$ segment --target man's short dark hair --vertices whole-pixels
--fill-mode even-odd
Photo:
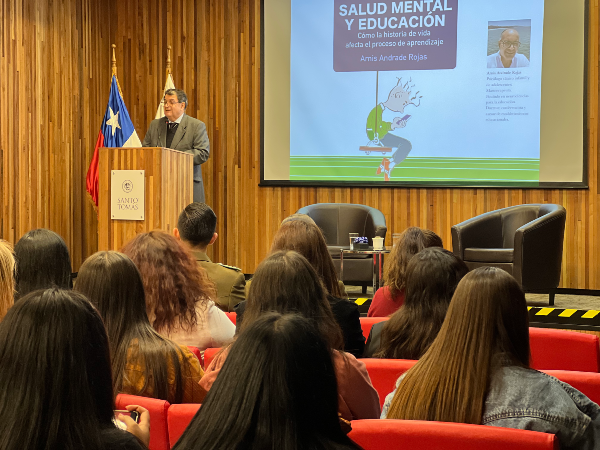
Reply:
[[[193,246],[206,246],[210,243],[216,228],[217,218],[213,210],[205,203],[195,202],[188,205],[182,212],[179,217],[177,225],[181,239]]]
[[[183,103],[185,104],[185,108],[187,108],[188,104],[188,98],[184,90],[178,89],[167,89],[169,90],[165,91],[165,96],[168,95],[176,95],[178,100],[178,102]]]

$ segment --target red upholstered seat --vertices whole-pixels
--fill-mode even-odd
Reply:
[[[543,372],[553,376],[577,389],[597,404],[600,404],[600,373],[582,372],[563,370],[544,370]]]
[[[202,366],[203,362],[202,356],[200,350],[196,347],[191,346],[187,346],[188,349],[197,357],[201,364]]]
[[[206,348],[204,354],[204,368],[208,368],[208,367],[215,356],[221,349],[222,348]]]
[[[234,312],[227,312],[225,313],[234,325],[236,324],[236,318],[237,314]]]
[[[171,446],[174,446],[185,430],[200,407],[200,404],[179,404],[171,406],[168,411],[168,418],[167,416],[168,426],[169,442]]]
[[[168,435],[167,414],[170,405],[168,401],[125,394],[118,394],[116,400],[116,405],[117,409],[124,409],[128,405],[138,405],[147,409],[150,414],[150,430],[151,428],[149,450],[170,450]]]
[[[365,358],[360,360],[365,364],[374,388],[378,391],[381,406],[383,406],[386,396],[394,390],[396,381],[401,375],[412,367],[417,361],[413,360],[387,359]]]
[[[379,322],[388,320],[390,318],[388,317],[360,317],[361,326],[365,339],[368,338],[371,329],[373,325]]]
[[[565,370],[589,372],[600,372],[600,349],[598,336],[570,331],[530,327],[531,367],[540,370]]]
[[[373,419],[352,421],[352,430],[348,436],[366,450],[392,450],[396,449],[427,450],[433,449],[440,450],[543,450],[559,450],[558,440],[554,435],[532,431],[477,425],[437,422],[394,420],[380,420]]]

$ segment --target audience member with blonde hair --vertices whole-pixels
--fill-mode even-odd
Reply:
[[[13,305],[14,301],[15,286],[14,279],[15,262],[13,249],[10,243],[4,240],[0,239],[0,322],[6,314],[9,308]]]
[[[368,338],[364,357],[373,357],[399,359],[419,359],[427,350],[437,335],[442,325],[451,299],[458,283],[468,271],[466,264],[449,251],[438,247],[424,249],[415,255],[406,266],[405,302],[388,320],[374,324]]]
[[[196,261],[183,244],[174,237],[162,231],[153,231],[139,234],[123,247],[122,252],[131,258],[139,270],[143,281],[146,298],[146,308],[149,319],[155,330],[164,336],[182,345],[197,347],[202,351],[208,347],[220,347],[232,339],[236,328],[224,312],[219,309],[212,300],[216,297],[216,290],[205,270],[198,266]]]
[[[151,326],[147,316],[144,289],[140,274],[134,263],[124,254],[114,251],[98,252],[86,259],[79,271],[75,289],[87,296],[97,309],[105,324],[109,339],[113,377],[114,392],[164,399],[172,403],[201,403],[206,393],[198,384],[203,374],[200,363],[194,354],[186,346],[180,346],[157,333]]]
[[[530,356],[528,314],[524,293],[514,278],[506,272],[492,267],[474,269],[461,280],[452,299],[442,328],[429,349],[413,368],[398,379],[396,390],[387,396],[381,418],[443,421],[486,425],[531,430],[556,434],[562,449],[588,449],[597,448],[600,436],[600,407],[574,388],[546,374],[529,368]]]
[[[386,257],[384,265],[384,275],[385,285],[375,293],[366,316],[371,317],[385,317],[390,315],[400,308],[404,302],[406,279],[406,269],[411,258],[425,248],[434,247],[444,247],[441,238],[436,234],[429,230],[416,227],[409,227],[401,234],[399,242],[393,247],[389,255]]]
[[[312,322],[327,345],[331,349],[338,387],[338,407],[341,415],[345,420],[379,418],[380,408],[379,397],[372,385],[364,363],[358,360],[352,355],[339,350],[344,345],[339,327],[334,319],[321,279],[306,258],[294,251],[276,251],[261,262],[257,268],[247,298],[247,305],[244,319],[240,330],[241,334],[262,316],[272,311],[284,314],[298,314]],[[205,375],[199,383],[207,392],[217,377],[229,353],[229,347],[218,354],[207,368]]]

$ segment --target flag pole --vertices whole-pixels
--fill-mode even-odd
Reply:
[[[167,79],[170,73],[171,75],[171,55],[170,57],[171,49],[171,45],[168,45],[167,48],[167,52],[166,71],[166,77]]]
[[[116,55],[115,53],[116,45],[114,44],[111,45],[112,49],[112,54],[111,73],[112,71],[111,77],[112,79],[112,76],[115,76],[117,80],[117,84],[119,91],[119,93],[123,99],[123,94],[120,85],[118,81],[117,72],[117,68]]]

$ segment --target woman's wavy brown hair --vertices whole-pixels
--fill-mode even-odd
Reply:
[[[401,234],[399,242],[393,247],[389,256],[385,261],[384,266],[384,277],[386,284],[390,289],[390,293],[392,297],[397,295],[404,290],[406,281],[405,273],[407,265],[412,257],[425,248],[434,247],[443,247],[442,239],[432,231],[415,227],[409,227]]]
[[[328,293],[334,297],[343,297],[339,284],[333,261],[329,252],[321,229],[315,225],[303,220],[290,220],[281,225],[274,238],[271,248],[271,252],[283,250],[291,250],[299,253],[306,258],[316,271],[321,278]]]
[[[155,330],[159,331],[164,330],[170,331],[175,328],[180,328],[187,331],[193,330],[197,324],[197,318],[196,309],[206,310],[208,301],[217,297],[214,284],[209,278],[205,270],[199,266],[194,258],[178,240],[165,232],[156,230],[138,235],[125,245],[122,250],[136,265],[141,275],[146,295],[146,309],[151,322]]]
[[[529,367],[530,356],[528,315],[524,292],[514,278],[503,270],[492,267],[481,267],[470,272],[460,281],[451,302],[440,332],[424,356],[408,371],[398,387],[391,404],[387,417],[391,419],[426,420],[480,424],[491,375],[498,365],[510,365]]]
[[[10,243],[4,240],[0,239],[0,321],[4,317],[14,302],[15,286],[14,274],[15,266],[15,260],[13,248]]]

